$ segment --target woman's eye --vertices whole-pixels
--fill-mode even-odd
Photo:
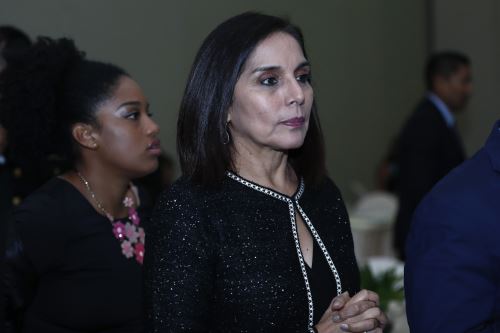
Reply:
[[[134,120],[138,119],[139,115],[139,112],[133,112],[128,114],[124,117],[127,119]]]
[[[153,116],[154,118],[154,113],[149,111],[147,113],[148,117],[152,118]]]
[[[297,76],[296,80],[302,83],[310,83],[311,81],[311,74],[304,74]]]
[[[267,78],[260,81],[262,85],[269,86],[273,86],[277,84],[278,82],[278,80],[276,78],[272,77],[268,78]]]

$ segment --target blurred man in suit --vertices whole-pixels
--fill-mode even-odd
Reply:
[[[14,166],[9,158],[8,145],[8,136],[0,121],[0,187],[2,190],[0,194],[0,212],[6,212],[11,206],[20,203],[20,198],[17,199],[13,192],[13,180],[20,178],[23,174],[22,170]],[[0,81],[1,79],[1,72],[10,64],[16,61],[22,54],[26,50],[31,46],[31,42],[28,36],[20,30],[11,26],[0,26]],[[0,120],[4,116],[0,111]],[[0,104],[1,102],[1,94],[0,96]]]
[[[3,286],[3,266],[5,247],[5,237],[7,233],[7,225],[11,215],[11,210],[14,204],[19,200],[14,194],[13,184],[15,179],[22,180],[22,173],[16,168],[12,168],[7,150],[8,142],[8,136],[5,130],[0,123],[0,250],[2,254],[0,258],[0,275],[2,278],[0,285],[0,295],[3,295],[0,299],[0,332],[9,332],[9,330],[4,324],[4,294],[2,290]],[[31,44],[29,37],[23,32],[16,28],[11,26],[0,26],[0,81],[1,79],[1,73],[6,67],[17,59]],[[0,120],[2,117],[0,104]]]
[[[411,218],[418,204],[425,194],[442,178],[455,167],[464,161],[465,155],[462,142],[456,128],[454,114],[464,109],[470,96],[472,87],[470,61],[465,55],[455,52],[443,52],[432,55],[429,59],[425,71],[426,83],[428,91],[426,95],[406,122],[396,142],[394,155],[396,167],[396,192],[399,198],[399,208],[394,235],[394,246],[400,258],[405,260],[405,241],[409,231]]]

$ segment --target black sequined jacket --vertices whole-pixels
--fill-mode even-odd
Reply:
[[[357,292],[359,288],[359,273],[354,254],[352,237],[347,213],[339,191],[330,179],[326,179],[316,188],[301,185],[291,198],[229,173],[219,189],[208,189],[196,186],[184,179],[179,180],[161,196],[147,231],[145,266],[145,280],[146,320],[147,332],[310,332],[312,327],[320,318],[312,318],[312,303],[310,299],[310,287],[306,285],[306,274],[296,232],[294,217],[296,212],[301,214],[321,250],[313,254],[315,258],[320,255],[324,256],[331,269],[326,278],[334,282],[334,293],[327,296],[330,301],[339,291]],[[336,273],[339,281],[335,282]]]

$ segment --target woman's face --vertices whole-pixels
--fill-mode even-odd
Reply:
[[[229,110],[228,117],[232,140],[237,151],[243,148],[250,149],[269,149],[283,151],[300,147],[303,143],[308,129],[309,121],[313,100],[313,90],[310,83],[310,65],[305,57],[299,44],[291,35],[281,32],[272,34],[258,44],[246,62],[240,77],[236,84],[232,104]]]
[[[158,157],[160,153],[160,141],[156,138],[160,128],[151,118],[149,111],[149,105],[141,89],[135,81],[128,77],[124,76],[119,80],[111,98],[107,100],[100,105],[96,115],[99,128],[95,131],[98,147],[96,151],[102,161],[124,175],[131,178],[140,177],[152,172],[158,167]]]

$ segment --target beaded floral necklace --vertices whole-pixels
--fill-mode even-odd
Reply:
[[[140,225],[140,218],[134,206],[134,201],[132,197],[126,196],[123,201],[123,205],[128,208],[128,216],[126,220],[116,220],[104,207],[91,188],[89,183],[85,177],[78,171],[77,174],[84,185],[87,191],[99,210],[106,216],[111,223],[114,235],[120,242],[123,255],[127,258],[135,257],[136,261],[140,264],[143,264],[145,234],[144,229],[138,225]]]

